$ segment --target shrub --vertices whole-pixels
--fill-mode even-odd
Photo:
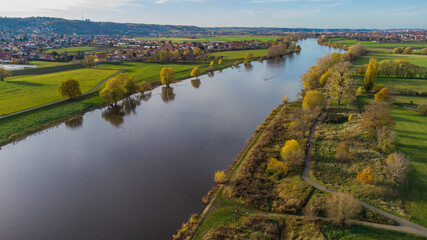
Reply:
[[[396,122],[390,112],[390,107],[389,103],[382,101],[373,101],[365,106],[365,110],[362,114],[361,118],[360,123],[361,128],[367,131],[371,135],[375,134],[378,129],[382,129],[384,127],[392,128]]]
[[[425,104],[420,104],[417,108],[418,113],[422,115],[427,115],[427,105]]]
[[[427,55],[427,48],[422,48],[424,49],[421,49],[420,53],[421,51],[421,54],[426,55]]]
[[[274,177],[279,179],[285,177],[287,173],[288,169],[286,163],[280,161],[275,158],[270,158],[267,164],[266,172]]]
[[[395,49],[394,47],[393,53],[397,54],[401,54],[404,50],[404,47],[396,47]]]
[[[389,172],[390,173],[392,182],[400,186],[404,185],[406,182],[407,173],[409,172],[410,168],[410,162],[406,155],[400,152],[396,152],[394,153],[389,155],[387,159],[386,160],[387,167]]]
[[[375,94],[375,100],[384,101],[388,101],[389,99],[389,93],[388,88],[385,87],[380,90],[380,91]]]
[[[339,144],[336,149],[336,158],[341,161],[344,161],[348,159],[350,155],[350,151],[349,148],[345,142],[343,142]]]
[[[412,47],[406,47],[403,52],[405,54],[411,54],[412,52]]]
[[[341,114],[333,113],[328,113],[325,117],[323,121],[328,124],[338,124],[345,123],[347,121],[347,117]]]
[[[220,184],[224,183],[227,179],[226,175],[224,171],[217,171],[214,176],[215,182],[219,184]]]
[[[347,194],[341,193],[333,193],[331,197],[326,201],[327,212],[329,217],[333,219],[336,224],[343,224],[347,219],[351,219],[357,216],[361,212],[361,208],[357,200],[353,197]]]
[[[384,153],[388,153],[392,152],[395,148],[396,133],[392,130],[386,127],[382,127],[384,128],[378,130],[377,133],[377,141],[378,143],[377,148],[384,152]]]
[[[358,172],[357,177],[357,181],[362,182],[360,183],[365,183],[369,184],[373,182],[374,176],[371,168],[370,167],[366,167],[362,172]]]
[[[304,110],[311,110],[317,108],[322,108],[324,105],[324,99],[325,101],[324,95],[320,92],[316,90],[310,90],[312,91],[307,91],[307,92],[304,97],[303,101],[302,106]]]
[[[287,95],[282,99],[282,103],[286,104],[287,102],[288,104],[289,99],[288,95]]]
[[[361,87],[357,88],[357,89],[355,93],[356,98],[357,97],[362,95],[363,94],[363,90],[362,87]]]
[[[348,120],[350,123],[353,117],[353,114],[350,114],[348,118]]]
[[[192,234],[196,229],[197,224],[199,220],[197,218],[197,214],[193,214],[189,219],[188,222],[182,224],[181,228],[178,230],[177,234],[174,234],[173,236],[173,240],[181,240],[188,239],[188,237],[192,235]]]
[[[376,84],[373,88],[373,90],[376,94],[378,92],[385,87],[383,84]]]
[[[288,166],[291,167],[299,166],[303,161],[303,153],[299,144],[297,140],[292,139],[287,141],[286,142],[284,146],[281,150],[281,156],[283,160],[285,160]]]

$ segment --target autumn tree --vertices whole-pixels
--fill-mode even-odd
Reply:
[[[125,92],[125,88],[123,87],[123,83],[120,78],[116,77],[108,80],[104,89],[100,91],[100,95],[104,100],[107,104],[112,104],[114,103],[117,107],[117,102],[124,98]]]
[[[76,80],[72,79],[68,79],[61,82],[59,88],[58,86],[58,91],[63,97],[67,97],[70,99],[74,99],[82,95],[79,82]]]
[[[356,97],[361,96],[363,94],[363,90],[362,87],[360,87],[356,89],[355,94]]]
[[[351,64],[350,62],[342,62],[335,64],[331,69],[331,75],[329,79],[328,88],[330,95],[335,98],[339,107],[341,104],[341,102],[344,95],[347,99],[347,100],[351,100],[350,97],[352,97],[351,89],[352,85],[350,77],[348,73],[347,74],[348,69]]]
[[[224,62],[222,61],[224,60],[220,59],[219,58],[218,65],[220,65]]]
[[[160,75],[161,83],[166,85],[166,87],[169,87],[170,83],[172,83],[174,79],[175,75],[173,68],[169,68],[165,67],[160,71]]]
[[[427,105],[425,104],[419,104],[417,108],[417,112],[422,115],[427,115]]]
[[[376,131],[377,143],[378,141],[377,147],[378,149],[385,153],[389,153],[393,151],[395,148],[396,134],[392,129],[385,127],[384,127]]]
[[[199,69],[197,66],[193,68],[190,75],[192,77],[196,77],[196,80],[201,74]]]
[[[341,142],[336,148],[336,155],[335,155],[337,159],[341,161],[345,161],[349,159],[350,155],[350,151],[349,148],[345,142]]]
[[[373,183],[374,177],[374,175],[372,169],[369,167],[366,168],[360,172],[358,172],[357,177],[357,181],[363,183],[369,184]]]
[[[366,49],[361,43],[357,43],[348,49],[348,54],[349,52],[351,61],[355,60],[360,57],[364,55],[366,51]]]
[[[427,48],[424,48],[420,50],[420,53],[424,55],[427,55]]]
[[[220,184],[225,183],[225,182],[227,179],[227,177],[224,171],[217,171],[216,173],[215,171],[214,179],[216,183]]]
[[[125,92],[125,94],[129,96],[133,94],[138,92],[140,89],[138,85],[135,82],[133,77],[129,77],[127,73],[120,73],[117,78],[122,82]]]
[[[252,61],[253,61],[254,55],[253,53],[249,52],[247,52],[244,56],[244,63],[248,63]]]
[[[84,66],[89,68],[93,68],[95,65],[95,59],[94,55],[89,55],[85,57],[86,58],[82,60],[83,67]]]
[[[12,75],[11,71],[7,70],[3,67],[0,67],[0,80],[3,81],[8,77]]]
[[[394,153],[389,155],[386,160],[386,164],[392,180],[392,182],[399,186],[403,186],[406,182],[406,178],[408,173],[411,168],[410,162],[407,156],[404,154],[400,152],[396,152]]]
[[[399,54],[403,53],[404,49],[404,47],[397,47],[393,49],[393,53],[398,54]]]
[[[333,193],[331,197],[327,199],[326,204],[326,209],[329,217],[333,219],[336,224],[342,224],[346,222],[346,220],[355,218],[360,213],[362,209],[357,199],[356,199],[350,195],[342,193]]]
[[[288,170],[287,165],[287,164],[275,158],[270,158],[268,161],[266,170],[267,174],[271,175],[272,176],[277,179],[280,179],[286,176]]]
[[[395,121],[393,117],[390,112],[390,107],[389,103],[382,101],[372,101],[367,105],[365,105],[364,110],[362,114],[360,122],[360,126],[371,135],[375,134],[376,132],[384,127],[391,128],[395,125]]]
[[[411,54],[412,52],[412,47],[406,47],[403,52],[405,54]]]
[[[313,90],[318,88],[320,84],[319,80],[321,76],[318,71],[318,69],[316,65],[313,65],[307,70],[305,74],[301,77],[304,89],[309,90]]]
[[[388,88],[385,87],[380,90],[380,91],[375,94],[375,100],[382,101],[388,101],[389,99],[389,92]]]
[[[153,90],[152,89],[152,87],[150,83],[143,81],[139,83],[138,82],[139,92],[143,93],[149,91]]]
[[[303,101],[302,106],[304,110],[310,110],[318,108],[322,108],[324,105],[325,98],[323,94],[320,92],[316,90],[309,90],[311,91],[307,91],[304,97]]]
[[[373,87],[375,83],[375,80],[377,76],[378,72],[378,66],[377,59],[373,58],[371,58],[368,65],[364,79],[364,86],[366,91],[370,91]]]
[[[193,50],[193,55],[196,56],[200,55],[201,53],[201,49],[199,47],[195,47]]]
[[[282,159],[286,162],[289,167],[293,167],[298,166],[305,160],[303,158],[304,154],[297,140],[292,139],[287,141],[281,150],[281,155]]]

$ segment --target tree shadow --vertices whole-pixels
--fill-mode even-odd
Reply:
[[[7,81],[7,83],[20,85],[25,86],[40,87],[45,85],[46,84],[38,83],[23,81]]]

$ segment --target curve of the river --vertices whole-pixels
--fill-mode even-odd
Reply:
[[[201,76],[200,81],[186,80],[172,85],[173,89],[159,87],[152,92],[151,96],[137,97],[123,103],[123,109],[117,112],[101,109],[86,113],[83,117],[31,136],[20,142],[4,146],[0,151],[0,239],[168,239],[191,214],[202,211],[201,197],[213,186],[213,175],[216,170],[228,168],[256,127],[281,100],[286,95],[295,100],[300,87],[300,76],[320,57],[335,50],[317,44],[315,39],[308,39],[298,43],[303,47],[300,54],[274,61],[254,62],[251,67],[230,68],[216,73],[212,76]]]

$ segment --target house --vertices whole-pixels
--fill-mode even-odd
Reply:
[[[106,61],[107,59],[107,54],[105,53],[99,53],[94,55],[95,61],[95,62],[102,61]]]

